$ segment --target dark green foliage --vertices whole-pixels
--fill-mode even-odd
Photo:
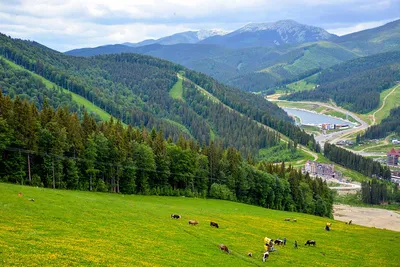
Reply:
[[[329,143],[325,143],[324,150],[324,155],[330,160],[345,167],[359,172],[367,176],[381,178],[387,180],[391,180],[391,174],[389,168],[381,165],[379,162],[373,161],[373,159],[367,158],[356,154],[348,150],[341,148]]]
[[[238,150],[231,147],[224,149],[222,145],[212,142],[207,146],[201,147],[198,142],[180,135],[175,144],[170,137],[166,142],[163,133],[153,129],[149,132],[146,128],[123,127],[121,122],[112,118],[107,122],[96,123],[94,118],[85,113],[81,120],[73,113],[64,108],[52,109],[45,100],[42,110],[38,111],[33,104],[0,94],[0,181],[53,188],[134,194],[180,195],[226,199],[275,209],[297,211],[324,216],[331,216],[332,204],[332,197],[327,185],[318,179],[313,180],[290,167],[260,164],[258,169],[249,162],[245,161]]]
[[[209,143],[212,138],[210,133],[214,131],[218,140],[224,147],[233,146],[245,154],[250,153],[255,153],[258,149],[274,145],[278,142],[277,134],[257,124],[255,120],[273,128],[294,139],[297,143],[305,144],[315,142],[313,138],[293,125],[290,119],[282,109],[258,96],[222,85],[205,75],[194,72],[169,62],[150,57],[133,54],[109,55],[98,56],[93,58],[81,58],[69,56],[59,53],[33,42],[12,39],[4,35],[0,35],[0,55],[31,71],[40,75],[60,86],[84,97],[123,122],[130,125],[162,129],[165,137],[171,136],[176,141],[184,127],[189,130],[191,136],[204,145]],[[186,77],[201,86],[226,105],[239,112],[232,112],[205,96],[190,82],[184,82],[184,95],[189,100],[184,102],[169,97],[169,91],[176,82],[178,72],[185,73]],[[70,96],[61,94],[54,95],[57,90],[46,90],[46,96],[50,97],[50,106],[56,107],[63,103],[71,107],[72,111],[79,111],[82,118],[84,112],[71,103]],[[30,99],[36,101],[36,91],[28,88],[33,81],[28,82],[18,91],[12,94],[28,94]],[[7,87],[16,87],[14,83]],[[69,97],[64,102],[63,97]],[[38,103],[39,108],[43,103]]]
[[[362,182],[361,186],[361,197],[362,201],[366,204],[379,204],[382,202],[386,202],[388,199],[388,195],[387,184],[381,182],[376,179],[372,179],[372,181],[366,181]]]
[[[317,90],[297,92],[284,98],[288,100],[308,100],[327,101],[332,98],[338,104],[350,110],[360,113],[366,113],[379,106],[380,92],[393,86],[400,80],[400,52],[389,52],[372,56],[355,59],[335,66],[322,71],[319,75],[317,81],[318,86]]]
[[[380,124],[369,127],[362,137],[362,138],[371,139],[377,139],[386,137],[387,135],[391,133],[395,133],[396,135],[400,135],[400,106],[391,110],[390,111],[390,115],[386,118],[382,120]]]

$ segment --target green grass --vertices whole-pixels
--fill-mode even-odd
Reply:
[[[299,149],[294,152],[287,149],[287,144],[281,143],[280,145],[268,148],[264,148],[259,150],[258,156],[258,160],[268,162],[275,163],[284,161],[288,165],[290,164],[295,167],[300,167],[304,165],[307,160],[313,160],[314,157],[307,153]]]
[[[110,119],[111,115],[99,107],[95,105],[83,97],[79,95],[67,90],[63,88],[62,87],[63,92],[70,94],[72,96],[72,100],[81,106],[84,106],[87,112],[97,114],[103,121],[107,121]],[[25,71],[29,73],[33,76],[39,79],[44,83],[46,87],[51,89],[57,87],[57,85],[39,75],[27,70],[11,61],[1,56],[0,57],[2,59],[13,68]]]
[[[178,76],[178,80],[175,84],[171,89],[169,93],[172,98],[175,99],[180,100],[184,102],[185,101],[183,97],[183,80],[182,78]]]
[[[314,89],[316,85],[313,83],[308,82],[304,79],[299,81],[298,81],[287,85],[287,87],[291,89],[295,92],[301,91],[312,90]]]
[[[389,116],[390,112],[390,110],[399,106],[400,104],[400,84],[396,86],[391,88],[383,92],[380,97],[380,105],[381,107],[384,97],[387,96],[394,88],[395,90],[391,95],[387,97],[385,105],[382,110],[378,111],[375,115],[376,121],[376,123],[380,123],[383,119]]]
[[[130,196],[115,194],[54,190],[20,186],[8,184],[0,184],[0,263],[5,266],[255,266],[397,266],[400,255],[400,233],[391,231],[346,224],[325,218],[296,213],[277,211],[232,202],[178,197]],[[289,244],[285,247],[277,247],[278,251],[271,253],[268,263],[262,264],[261,257],[263,250],[263,239],[266,235],[271,238],[287,238]],[[216,244],[226,244],[232,252],[230,255],[220,251]],[[317,243],[317,247],[304,247],[304,242],[309,239],[314,239]],[[332,229],[329,233],[324,230],[325,222],[333,222]],[[199,221],[199,226],[190,226],[187,222],[190,218]],[[208,223],[212,220],[219,223],[220,229],[211,228]],[[169,217],[171,213],[182,214],[182,219],[174,220]],[[297,219],[297,223],[283,221],[288,217]],[[294,239],[300,244],[298,249],[293,248]],[[251,259],[245,255],[250,251],[255,255]],[[18,197],[18,192],[22,192],[24,197]],[[34,197],[34,202],[28,201]]]
[[[341,112],[334,110],[328,109],[330,110],[324,113],[324,114],[333,116],[339,118],[343,119],[347,120],[346,119],[350,121],[351,122],[358,124],[358,121],[356,120],[351,116],[350,115],[348,116],[345,114]]]

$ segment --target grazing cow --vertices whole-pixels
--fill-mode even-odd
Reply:
[[[210,224],[211,227],[214,227],[219,228],[219,225],[216,223],[211,221]]]
[[[284,221],[290,221],[292,219],[288,218],[285,218]]]
[[[171,214],[171,218],[175,219],[179,219],[182,217],[179,215],[175,214]]]
[[[33,202],[36,201],[32,198],[33,199],[30,199],[28,200]]]
[[[279,239],[278,239],[274,241],[274,244],[277,245],[283,245],[284,241]]]
[[[293,222],[297,222],[297,219],[293,219]]]
[[[189,225],[197,225],[198,223],[198,222],[194,220],[190,220],[188,221]]]
[[[254,256],[253,255],[250,251],[247,255],[250,257]]]
[[[220,244],[219,246],[220,250],[222,250],[228,253],[229,255],[230,253],[230,252],[227,246],[223,244]]]
[[[263,254],[263,258],[262,261],[265,262],[269,257],[269,252],[268,251]]]
[[[312,240],[307,240],[307,243],[306,241],[305,245],[309,245],[310,246],[311,245],[316,246],[316,241]]]

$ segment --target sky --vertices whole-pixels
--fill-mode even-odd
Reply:
[[[64,52],[72,49],[128,42],[136,42],[151,38],[159,38],[183,31],[205,29],[222,29],[231,31],[251,22],[272,22],[285,19],[292,19],[300,23],[321,27],[332,33],[340,35],[375,27],[400,18],[400,0],[248,0],[108,0],[0,0],[0,32],[16,38],[34,40],[56,50]]]

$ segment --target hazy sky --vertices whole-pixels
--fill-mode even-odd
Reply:
[[[399,18],[400,14],[400,0],[223,0],[99,0],[0,0],[0,32],[19,38],[34,40],[59,51],[64,51],[76,48],[97,46],[107,44],[130,42],[135,42],[150,38],[157,38],[183,31],[203,29],[218,29],[233,30],[250,22],[271,22],[284,19],[292,19],[301,23],[319,26],[339,35],[374,27]]]

